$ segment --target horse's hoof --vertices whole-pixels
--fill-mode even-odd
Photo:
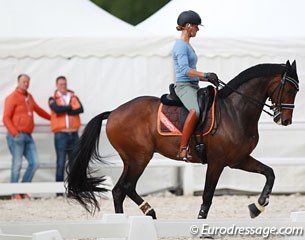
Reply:
[[[144,215],[149,216],[150,216],[154,219],[157,219],[156,214],[154,210],[155,209],[152,209],[150,210]]]
[[[198,214],[198,217],[196,218],[201,219],[206,219],[208,214],[209,209],[211,204],[206,205],[202,204],[200,210]]]
[[[250,217],[253,218],[257,217],[260,213],[264,211],[264,207],[258,204],[253,203],[249,205],[248,204],[248,208],[250,212]]]
[[[205,213],[199,212],[198,217],[197,215],[197,219],[206,219],[207,218],[207,214]]]

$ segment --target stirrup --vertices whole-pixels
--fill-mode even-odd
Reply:
[[[181,149],[180,147],[177,157],[180,161],[181,160],[188,162],[191,160],[192,160],[192,156],[189,152],[189,148],[187,147],[182,147]],[[183,155],[180,154],[184,151],[185,151],[185,154]]]

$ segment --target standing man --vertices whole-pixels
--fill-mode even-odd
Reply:
[[[56,80],[56,90],[53,96],[49,98],[49,104],[51,111],[51,128],[55,135],[54,137],[54,141],[56,153],[56,182],[64,181],[64,170],[65,168],[66,156],[71,164],[72,158],[73,148],[78,141],[79,137],[78,133],[81,123],[79,114],[83,113],[83,109],[82,105],[80,101],[73,91],[67,89],[67,79],[63,76],[59,76]]]
[[[50,115],[36,104],[31,94],[27,91],[30,83],[30,77],[25,74],[20,74],[18,77],[18,82],[17,87],[11,94],[6,97],[5,102],[3,118],[3,122],[8,131],[7,134],[7,141],[10,152],[12,156],[11,179],[11,183],[17,183],[19,180],[20,172],[22,165],[22,158],[24,155],[28,162],[28,165],[21,182],[31,182],[36,170],[38,167],[38,158],[35,143],[31,135],[34,128],[34,120],[33,111],[43,118],[50,120]],[[13,198],[20,199],[29,196],[26,194],[17,194],[12,196]]]

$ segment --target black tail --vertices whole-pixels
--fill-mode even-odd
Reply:
[[[109,191],[103,187],[98,186],[105,181],[105,176],[95,177],[92,176],[93,171],[89,165],[90,161],[96,160],[101,161],[102,159],[99,153],[99,138],[103,120],[107,119],[111,112],[105,112],[98,115],[91,119],[85,128],[81,137],[75,149],[73,162],[69,164],[69,169],[67,169],[67,177],[65,181],[66,192],[68,197],[77,200],[86,210],[92,214],[95,214],[96,209],[100,210],[99,203],[96,197],[94,192],[102,193]]]

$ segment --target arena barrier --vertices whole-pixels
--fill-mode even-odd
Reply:
[[[64,182],[31,182],[29,183],[0,183],[0,196],[5,196],[15,194],[25,193],[30,194],[40,194],[65,193],[65,189]],[[112,189],[113,185],[111,178],[106,176],[105,184],[104,188],[105,187],[109,189]],[[112,198],[111,193],[112,192],[109,192],[104,194],[101,196],[107,199]]]
[[[3,240],[25,240],[29,239],[34,240],[62,240],[62,238],[58,231],[56,230],[52,230],[41,232],[34,233],[31,235],[24,235],[6,234],[2,234],[0,228],[0,239]]]
[[[304,231],[305,229],[305,211],[302,212],[292,212],[289,218],[255,219],[220,219],[190,220],[154,220],[147,216],[131,216],[129,217],[124,214],[105,214],[102,220],[71,222],[56,222],[29,224],[0,224],[0,239],[25,239],[48,240],[60,240],[68,238],[74,238],[78,239],[87,238],[96,238],[100,240],[144,240],[156,240],[160,237],[200,237],[204,225],[210,228],[224,228],[228,229],[234,225],[236,229],[245,228],[263,229],[270,228],[283,228],[288,229],[297,228],[303,230],[296,236],[288,235],[283,239],[296,240],[305,239]]]
[[[174,190],[177,194],[192,195],[197,192],[197,194],[203,191],[206,169],[207,165],[197,164],[191,164],[179,161],[174,161],[166,159],[157,158],[152,160],[143,175],[139,180],[137,190],[140,195],[144,195],[167,190]],[[295,181],[296,177],[302,179],[305,171],[305,158],[260,158],[259,160],[273,168],[277,176],[272,193],[288,193],[305,192],[305,186],[304,181]],[[225,168],[217,185],[216,190],[233,191],[248,193],[250,192],[259,194],[265,182],[264,176],[257,174],[249,174],[248,172],[240,171],[235,169]],[[30,183],[20,183],[16,184],[6,183],[0,183],[0,196],[10,195],[16,193],[29,193],[47,195],[47,194],[62,193],[65,191],[62,183],[58,183],[50,181],[46,182],[34,182]],[[101,175],[107,175],[112,184],[116,182],[120,176],[123,165],[121,161],[117,159],[115,163],[111,165],[101,167],[105,172]],[[241,177],[248,180],[240,182]],[[0,176],[3,173],[0,165]],[[294,170],[294,175],[293,179],[291,174]],[[160,179],[160,171],[163,175]],[[111,199],[111,192],[109,196]]]
[[[65,190],[63,182],[32,182],[30,183],[1,183],[0,186],[1,191],[0,192],[0,196],[10,195],[13,194],[26,193],[30,194],[33,193],[63,193],[66,191]]]

